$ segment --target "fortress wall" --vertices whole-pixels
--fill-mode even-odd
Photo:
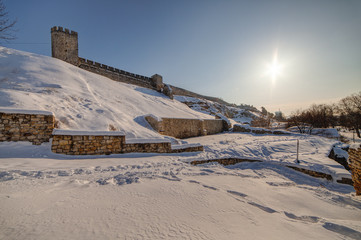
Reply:
[[[349,166],[351,170],[352,175],[353,185],[355,189],[356,193],[356,195],[361,195],[361,146],[360,144],[356,144],[351,146],[348,152],[349,156]]]
[[[48,142],[52,135],[52,132],[54,128],[55,119],[53,113],[49,112],[41,111],[35,111],[11,109],[0,109],[0,141],[28,141],[34,143],[32,144],[38,145],[44,142]]]
[[[128,72],[96,62],[87,59],[81,58],[79,58],[78,67],[91,72],[107,77],[113,80],[130,84],[132,84],[143,87],[148,88],[155,90],[157,90],[157,84],[153,78],[151,78],[144,76]]]

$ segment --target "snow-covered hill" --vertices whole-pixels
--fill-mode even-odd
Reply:
[[[215,118],[193,110],[177,100],[171,100],[162,94],[149,89],[114,81],[102,76],[88,72],[60,60],[53,58],[15,50],[0,46],[0,107],[53,111],[58,120],[60,129],[94,130],[115,130],[124,131],[128,138],[164,138],[157,133],[149,129],[147,124],[142,117],[147,114],[151,114],[161,117],[204,118]]]

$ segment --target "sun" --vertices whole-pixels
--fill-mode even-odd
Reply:
[[[276,52],[274,56],[273,61],[271,63],[267,64],[266,73],[267,75],[271,77],[272,81],[275,81],[281,74],[282,76],[283,70],[283,66],[278,60],[278,53]]]

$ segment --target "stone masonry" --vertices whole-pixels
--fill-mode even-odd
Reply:
[[[172,149],[171,143],[167,141],[143,142],[133,142],[127,143],[124,135],[119,132],[92,132],[61,130],[55,130],[53,133],[53,138],[51,150],[55,153],[70,155],[103,155],[127,153],[137,152],[138,153],[171,153],[190,152],[203,151],[203,146],[198,144],[194,145],[177,146],[177,148]]]
[[[0,109],[0,141],[28,141],[34,144],[38,145],[44,142],[48,142],[52,135],[52,132],[54,128],[55,119],[53,113],[44,111],[31,111],[11,109]]]
[[[70,155],[105,155],[113,153],[122,153],[125,140],[125,136],[123,135],[116,136],[96,135],[85,135],[84,133],[81,135],[54,135],[53,138],[51,150],[55,153],[58,153]]]
[[[69,31],[69,29],[64,29],[61,27],[55,27],[51,28],[51,35],[52,53],[52,57],[65,61],[74,65],[78,65],[78,33],[73,31]]]
[[[361,145],[359,144],[351,146],[348,152],[349,156],[349,166],[351,170],[352,175],[353,185],[355,189],[356,193],[356,195],[361,195]]]
[[[161,134],[178,138],[182,139],[185,138],[216,134],[224,131],[228,131],[228,125],[224,123],[226,121],[219,119],[193,119],[171,118],[166,118],[158,119],[151,115],[144,117],[154,130]]]

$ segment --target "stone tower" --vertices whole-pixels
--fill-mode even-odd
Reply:
[[[52,57],[57,58],[77,66],[78,64],[79,59],[78,54],[78,33],[73,31],[69,31],[69,29],[54,26],[51,30],[51,35],[52,53]]]

